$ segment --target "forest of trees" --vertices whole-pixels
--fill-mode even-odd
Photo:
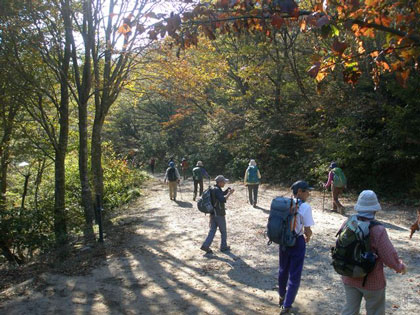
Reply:
[[[415,1],[318,1],[266,0],[228,1],[80,0],[26,1],[0,1],[0,97],[1,131],[0,154],[1,177],[0,222],[0,245],[3,256],[9,261],[21,263],[54,245],[63,250],[80,234],[87,243],[95,239],[93,210],[98,199],[107,211],[124,204],[139,194],[138,187],[147,176],[140,170],[151,157],[156,157],[161,171],[170,156],[187,157],[192,164],[201,159],[212,174],[221,173],[237,178],[241,177],[250,158],[256,158],[265,182],[288,185],[298,178],[304,178],[314,185],[325,179],[328,163],[334,160],[345,170],[350,190],[375,189],[384,198],[414,202],[420,191],[420,121],[419,76],[420,46],[419,23],[420,5]],[[169,2],[172,13],[165,14]]]

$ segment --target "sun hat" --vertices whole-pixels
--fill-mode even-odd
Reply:
[[[251,159],[249,163],[249,166],[256,166],[256,161],[253,159]]]
[[[293,189],[293,194],[297,194],[299,189],[306,190],[312,190],[313,188],[312,186],[311,188],[307,182],[302,180],[299,180],[292,184],[291,189],[292,191]]]
[[[196,165],[197,166],[202,167],[203,166],[203,162],[202,161],[198,161]]]
[[[370,190],[364,190],[359,194],[357,202],[354,208],[357,212],[372,212],[381,210],[381,206],[378,201],[377,197],[374,191]]]
[[[172,160],[170,163],[169,161],[169,167],[171,167],[171,168],[175,166],[175,164]]]
[[[216,182],[227,182],[230,180],[226,178],[222,175],[218,175],[215,179]]]
[[[331,169],[336,168],[337,167],[337,163],[335,162],[331,162],[330,166],[328,167]]]

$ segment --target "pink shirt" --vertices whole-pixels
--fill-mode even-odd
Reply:
[[[384,264],[398,272],[401,272],[405,266],[401,261],[396,251],[389,238],[385,228],[383,225],[375,225],[370,230],[370,242],[372,250],[378,255],[378,258],[375,265],[374,270],[368,274],[364,287],[363,284],[362,286],[364,278],[353,278],[345,276],[342,276],[343,283],[351,286],[368,290],[379,290],[385,288],[386,284],[385,275],[383,270]]]

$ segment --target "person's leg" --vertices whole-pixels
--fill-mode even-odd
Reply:
[[[254,198],[253,196],[254,205],[256,205],[257,204],[258,194],[259,185],[257,184],[258,185],[254,185],[253,192],[254,190]]]
[[[339,195],[342,193],[343,189],[344,188],[340,188],[336,187],[333,185],[332,189],[333,195],[333,210],[335,210],[339,209],[344,208],[343,206],[338,199]]]
[[[221,244],[220,249],[222,250],[227,248],[227,231],[226,220],[225,216],[216,216],[216,221],[219,228],[219,230],[221,234]]]
[[[253,185],[248,184],[247,186],[248,190],[249,201],[251,205],[253,204],[253,200],[252,195]]]
[[[176,200],[177,194],[177,185],[178,185],[177,181],[172,182],[174,183],[174,200]]]
[[[286,289],[289,276],[290,265],[290,261],[289,248],[286,248],[282,251],[281,246],[279,246],[279,267],[278,280],[279,294],[280,298],[284,298],[286,294]]]
[[[336,194],[336,190],[334,186],[332,184],[331,189],[332,201],[332,205],[333,211],[337,211],[337,206],[335,201],[337,198]]]
[[[217,229],[217,225],[214,214],[210,216],[209,226],[209,230],[208,235],[202,246],[202,247],[207,249],[208,248],[210,247],[215,235]]]
[[[172,183],[174,182],[169,181],[168,184],[169,190],[169,194],[171,201],[173,198],[173,187]]]
[[[366,301],[366,309],[367,315],[385,315],[385,288],[381,290],[367,291],[369,290],[362,290],[363,292],[364,297]]]
[[[341,312],[341,315],[358,315],[360,312],[360,308],[361,302],[363,295],[360,289],[344,284],[345,294],[346,298],[346,302]]]
[[[199,181],[195,180],[193,180],[194,182],[194,195],[193,199],[194,201],[196,200],[198,185]]]
[[[199,192],[200,197],[203,193],[203,179],[202,179],[198,181],[200,189]]]
[[[284,308],[290,308],[292,305],[295,299],[300,285],[302,269],[303,269],[304,259],[306,250],[306,246],[305,241],[303,236],[300,236],[296,241],[296,245],[290,249],[290,262],[289,279],[287,285],[287,290],[284,302]]]

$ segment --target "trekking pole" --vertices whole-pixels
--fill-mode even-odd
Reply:
[[[322,208],[323,213],[325,210],[324,206],[325,198],[326,189],[327,188],[323,187],[323,193]]]

